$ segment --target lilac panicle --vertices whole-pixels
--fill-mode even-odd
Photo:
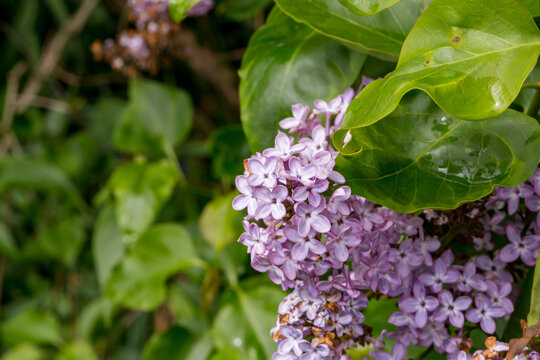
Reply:
[[[448,213],[426,210],[420,215],[400,214],[351,193],[342,175],[334,170],[337,152],[331,145],[332,133],[340,128],[344,113],[356,93],[349,88],[345,93],[329,101],[316,100],[313,108],[302,104],[293,105],[291,116],[279,122],[283,130],[277,133],[274,146],[251,157],[245,164],[246,171],[235,180],[240,194],[233,201],[234,210],[247,210],[244,226],[245,232],[238,240],[248,248],[253,269],[267,273],[271,280],[289,292],[279,306],[277,321],[270,333],[279,346],[272,360],[348,360],[347,350],[359,343],[374,345],[370,355],[376,360],[404,359],[409,345],[429,347],[447,355],[449,359],[472,360],[470,340],[463,335],[466,320],[488,334],[495,332],[495,319],[508,316],[513,312],[513,277],[506,269],[519,260],[530,266],[534,265],[540,244],[540,216],[536,215],[540,208],[540,169],[526,183],[514,188],[499,188],[479,205],[464,212],[464,216],[478,228],[468,237],[476,252],[469,254],[455,253],[448,249],[448,241],[429,233],[435,228],[451,226]],[[387,321],[397,327],[395,331],[384,330],[379,338],[373,338],[363,313],[373,296],[399,299],[397,308]],[[390,353],[383,351],[386,338],[396,342]],[[496,248],[494,238],[503,236],[508,240],[504,246]],[[529,212],[530,225],[524,223],[524,211]]]

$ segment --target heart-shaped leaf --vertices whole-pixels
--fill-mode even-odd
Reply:
[[[535,65],[540,51],[540,32],[528,11],[518,0],[492,0],[488,2],[481,0],[435,0],[422,15],[404,43],[397,68],[384,78],[373,82],[351,103],[343,124],[344,129],[369,125],[383,118],[396,108],[404,94],[413,89],[420,89],[426,92],[447,112],[461,119],[474,120],[496,116],[504,111],[516,97],[524,80]]]
[[[448,115],[434,104],[428,96],[421,92],[408,94],[396,111],[382,120],[370,126],[351,130],[352,138],[346,148],[360,150],[349,156],[340,155],[336,162],[337,168],[346,178],[354,193],[399,212],[410,213],[425,208],[453,209],[463,203],[476,200],[490,193],[496,185],[515,186],[526,180],[534,171],[540,159],[540,127],[536,120],[514,110],[508,110],[499,116],[481,121],[464,121]]]
[[[321,33],[337,40],[351,47],[373,55],[384,60],[394,61],[398,59],[402,45],[408,33],[412,28],[424,8],[429,4],[431,0],[404,0],[395,6],[372,16],[362,16],[354,13],[338,1],[334,0],[275,0],[279,7],[287,14],[299,22],[304,23]]]
[[[368,15],[372,15],[382,11],[392,6],[401,1],[402,0],[339,0],[339,2],[352,11],[360,15],[364,16]]]
[[[312,102],[316,98],[329,100],[341,93],[355,80],[365,59],[365,55],[355,52],[336,42],[319,34],[305,25],[297,23],[285,15],[278,9],[274,9],[263,27],[257,31],[251,40],[244,56],[240,73],[241,80],[240,87],[241,112],[244,129],[252,149],[258,151],[273,145],[279,121],[290,116],[291,104]]]
[[[188,232],[182,226],[175,224],[161,224],[153,227],[147,232],[141,236],[130,253],[129,252],[114,270],[107,283],[105,293],[111,299],[131,308],[150,310],[156,308],[164,300],[166,293],[165,282],[168,277],[174,273],[200,263]]]

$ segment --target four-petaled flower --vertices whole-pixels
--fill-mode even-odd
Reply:
[[[465,296],[460,296],[454,300],[452,294],[447,290],[442,290],[438,295],[440,307],[435,311],[433,315],[433,319],[437,321],[444,321],[448,319],[451,324],[457,328],[461,328],[464,324],[464,316],[462,312],[468,309],[472,302],[472,298]]]
[[[492,305],[489,300],[487,296],[483,294],[479,294],[475,297],[474,301],[476,308],[469,309],[466,314],[466,319],[473,323],[480,323],[481,328],[485,333],[490,334],[494,333],[496,328],[495,321],[492,319],[503,317],[506,313],[505,309],[502,306]]]
[[[399,308],[403,311],[407,313],[415,313],[415,322],[416,326],[420,328],[426,325],[428,316],[428,311],[432,311],[438,306],[438,302],[436,298],[432,296],[426,296],[425,289],[421,283],[418,282],[413,285],[413,297],[404,298],[400,299],[399,304]]]

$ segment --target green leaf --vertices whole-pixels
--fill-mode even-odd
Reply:
[[[9,230],[4,224],[0,222],[0,254],[4,255],[9,258],[15,258],[18,253],[18,250],[14,240]]]
[[[107,149],[112,148],[112,135],[117,124],[121,119],[128,103],[124,100],[112,97],[113,98],[106,97],[99,100],[91,110],[90,119],[88,126],[89,131],[92,135],[95,138],[99,141],[99,145]]]
[[[60,261],[68,267],[73,267],[85,240],[85,229],[81,216],[68,216],[54,223],[45,225],[46,227],[42,229],[38,235],[38,241],[41,249],[44,253],[53,258]]]
[[[164,144],[168,143],[172,148],[181,143],[187,136],[191,128],[193,112],[190,97],[184,90],[157,82],[148,80],[134,79],[129,82],[129,97],[130,101],[114,131],[114,143],[117,149],[131,153],[144,152],[163,152]]]
[[[540,33],[534,21],[524,6],[517,0],[493,0],[487,3],[483,0],[435,0],[423,13],[405,41],[396,69],[385,77],[370,84],[353,100],[344,119],[343,128],[352,128],[370,125],[390,114],[398,105],[404,94],[413,89],[420,89],[428,93],[440,107],[452,115],[465,120],[477,120],[496,116],[503,112],[517,96],[524,80],[536,64],[540,50]]]
[[[63,343],[60,328],[60,323],[53,315],[34,308],[30,308],[19,313],[0,324],[0,333],[2,337],[4,345],[12,345],[29,342],[46,345],[59,345]]]
[[[349,9],[357,14],[364,16],[368,15],[372,15],[391,7],[402,0],[339,0],[339,2]]]
[[[521,0],[522,3],[526,6],[533,17],[537,17],[540,16],[540,2],[537,0]]]
[[[148,163],[141,161],[120,165],[116,168],[107,185],[107,189],[112,195],[114,200],[116,219],[121,230],[135,239],[137,235],[145,231],[152,223],[164,204],[169,199],[179,177],[177,168],[168,159],[153,163]]]
[[[166,293],[165,282],[168,277],[179,271],[200,263],[188,232],[182,226],[175,224],[160,224],[153,227],[139,238],[131,252],[126,255],[114,270],[107,283],[105,293],[107,297],[130,308],[145,310],[152,310],[161,304],[165,298]]]
[[[243,232],[242,223],[243,213],[233,209],[231,204],[234,198],[238,194],[235,192],[215,199],[206,205],[201,215],[199,222],[200,229],[203,237],[208,243],[212,244],[217,251],[219,251],[232,242],[237,240],[239,235]]]
[[[425,7],[429,4],[431,0],[403,0],[398,4],[373,16],[363,16],[355,14],[338,1],[334,0],[275,0],[279,7],[287,14],[299,22],[306,24],[320,33],[337,40],[353,48],[375,56],[383,60],[396,61],[399,56],[404,40]]]
[[[64,346],[57,358],[57,360],[97,360],[98,358],[94,351],[92,347],[89,343],[82,341],[77,341]]]
[[[123,258],[125,251],[124,241],[122,241],[123,235],[122,231],[119,229],[113,207],[112,205],[106,205],[100,212],[95,223],[92,241],[92,252],[98,281],[102,289],[107,282],[115,265]]]
[[[143,353],[142,360],[170,359],[195,360],[203,360],[207,358],[212,349],[212,345],[207,336],[198,337],[192,334],[186,330],[177,326],[173,326],[164,333],[160,334],[154,334],[150,339],[146,345]]]
[[[473,201],[489,194],[495,186],[515,186],[525,181],[534,171],[540,159],[540,127],[536,120],[513,110],[509,110],[497,117],[479,121],[464,121],[448,115],[434,104],[428,96],[421,92],[409,93],[395,112],[373,125],[351,130],[352,139],[345,149],[353,155],[339,155],[336,161],[336,170],[345,176],[354,193],[399,212],[411,213],[424,208],[453,209],[465,202]]]
[[[44,357],[42,350],[34,344],[25,343],[16,346],[10,349],[1,359],[4,360],[42,360]]]
[[[219,5],[218,10],[219,12],[223,12],[226,18],[233,19],[231,20],[241,21],[249,19],[262,12],[272,3],[272,0],[229,0]]]
[[[210,145],[213,169],[215,174],[218,178],[225,178],[234,183],[236,176],[243,173],[244,169],[243,164],[243,160],[250,157],[251,153],[248,143],[241,126],[234,125],[234,126],[223,127],[217,130],[212,139]]]
[[[252,278],[250,283],[246,282],[239,284],[242,290],[238,289],[229,301],[223,304],[215,318],[212,331],[216,347],[220,349],[234,348],[246,359],[255,358],[251,355],[255,352],[260,355],[255,359],[269,359],[276,350],[276,345],[268,333],[276,321],[276,310],[284,295],[282,291],[270,285],[254,285],[260,282],[261,278]]]
[[[341,93],[355,80],[365,59],[364,55],[354,52],[330,39],[324,37],[309,28],[290,19],[277,9],[274,9],[263,27],[259,29],[251,39],[243,59],[240,74],[241,80],[240,87],[241,115],[244,128],[252,150],[260,150],[274,145],[274,138],[278,128],[279,121],[290,116],[292,103],[310,103],[317,98],[329,100]]]
[[[536,265],[534,270],[534,274],[531,293],[530,304],[530,309],[529,313],[527,317],[527,322],[528,326],[532,326],[537,324],[540,320],[540,265],[539,267],[540,261],[540,257],[538,257]]]
[[[169,0],[169,9],[172,19],[177,22],[181,22],[186,16],[186,13],[196,4],[201,0]]]
[[[235,350],[231,348],[226,348],[221,350],[213,356],[212,356],[210,360],[244,360],[244,358]]]
[[[67,176],[55,166],[42,161],[41,160],[21,157],[5,157],[0,160],[0,194],[12,189],[17,188],[33,189],[39,191],[57,193],[65,195],[79,204],[82,200],[76,188]]]

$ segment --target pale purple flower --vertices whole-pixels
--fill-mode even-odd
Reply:
[[[316,126],[313,130],[311,134],[311,138],[304,138],[300,140],[300,144],[303,144],[315,154],[320,151],[326,151],[328,147],[327,136],[325,129],[321,126]]]
[[[300,186],[295,189],[292,194],[292,199],[296,202],[302,202],[308,199],[310,204],[314,207],[318,207],[323,199],[323,198],[320,194],[326,191],[329,185],[328,181],[324,180],[318,180],[313,183],[309,185],[305,186]]]
[[[318,167],[314,164],[304,165],[300,159],[296,157],[294,157],[289,160],[288,166],[289,164],[288,179],[290,180],[294,180],[298,181],[305,186],[310,185],[314,183],[315,179],[313,179],[317,173]]]
[[[299,235],[297,228],[291,226],[287,226],[283,232],[287,239],[291,241],[296,243],[291,250],[293,260],[301,261],[305,259],[308,255],[310,251],[315,254],[319,255],[323,254],[326,250],[326,246],[319,241],[311,237],[306,238]]]
[[[339,213],[345,216],[349,215],[351,210],[350,208],[349,201],[348,201],[351,195],[351,188],[347,186],[343,186],[335,190],[328,201],[327,208],[328,211],[333,214]]]
[[[330,351],[329,346],[323,343],[313,346],[308,343],[302,343],[301,348],[304,353],[298,360],[324,360],[329,355]]]
[[[508,214],[511,215],[517,212],[519,207],[520,198],[525,198],[533,194],[533,188],[526,184],[522,184],[516,187],[506,188],[502,187],[498,188],[497,195],[499,199],[505,200],[508,204]]]
[[[407,351],[406,347],[402,344],[398,342],[393,346],[391,354],[387,353],[388,352],[377,351],[373,351],[370,353],[371,357],[375,360],[402,360],[406,357]]]
[[[258,256],[251,262],[251,266],[256,270],[260,272],[268,272],[269,278],[275,283],[279,285],[286,279],[283,272],[280,268],[273,264],[266,257]]]
[[[519,229],[513,224],[508,224],[506,227],[506,233],[510,244],[506,245],[501,251],[498,258],[505,263],[509,263],[521,258],[524,263],[529,266],[534,266],[536,262],[536,258],[540,242],[540,235],[528,235],[522,238]]]
[[[443,284],[450,284],[455,283],[459,279],[460,275],[459,271],[451,268],[449,269],[447,265],[443,259],[439,258],[434,263],[433,268],[433,272],[427,272],[421,273],[418,277],[419,281],[426,286],[431,287],[431,290],[437,293],[442,290]]]
[[[236,187],[242,194],[235,197],[233,201],[232,206],[235,210],[239,211],[245,209],[247,206],[249,215],[254,215],[258,205],[258,201],[254,194],[254,189],[249,184],[245,176],[237,176],[235,180]]]
[[[280,342],[278,346],[278,352],[281,354],[287,354],[292,351],[297,356],[304,354],[300,347],[302,343],[310,343],[305,339],[301,330],[292,328],[287,326],[280,326],[280,333],[285,339]]]
[[[479,251],[486,249],[484,250],[490,251],[494,249],[494,244],[491,239],[492,239],[492,235],[490,232],[486,232],[483,237],[478,237],[474,236],[472,237],[474,244],[476,250]]]
[[[401,242],[398,249],[394,248],[390,249],[390,261],[394,262],[398,275],[402,278],[406,278],[409,274],[412,268],[418,267],[423,263],[424,259],[421,253],[417,252],[415,249],[412,239],[408,238]]]
[[[485,333],[490,334],[494,333],[496,328],[495,321],[492,319],[503,317],[506,313],[503,307],[499,306],[492,305],[489,300],[487,296],[483,294],[477,294],[474,301],[476,307],[467,311],[466,316],[467,320],[473,323],[480,323],[481,328]]]
[[[255,190],[255,195],[260,202],[260,204],[257,208],[255,212],[255,217],[260,218],[266,218],[271,214],[274,219],[278,220],[283,218],[286,214],[286,209],[283,203],[288,197],[288,191],[286,187],[281,185],[278,185],[271,191],[266,188],[259,188]]]
[[[472,262],[468,262],[463,268],[463,270],[459,277],[457,281],[457,290],[464,292],[469,292],[473,289],[480,291],[486,291],[487,287],[486,283],[482,280],[482,276],[476,273],[476,265]]]
[[[401,298],[399,302],[399,308],[403,311],[407,313],[415,313],[415,323],[417,327],[421,328],[426,324],[428,316],[428,312],[432,311],[438,306],[438,302],[436,298],[432,296],[426,296],[425,290],[424,286],[420,282],[416,282],[413,287],[413,291],[414,297]]]
[[[500,306],[504,308],[507,314],[511,314],[514,310],[514,306],[512,302],[508,297],[512,291],[512,287],[511,283],[505,282],[499,283],[499,285],[493,281],[487,281],[487,294],[492,305],[496,305]]]
[[[274,172],[278,163],[278,157],[269,157],[264,164],[258,159],[253,158],[248,160],[247,164],[250,174],[248,177],[248,181],[251,186],[257,186],[261,185],[266,187],[271,188],[275,186],[277,182]]]
[[[513,280],[512,276],[507,272],[505,272],[506,264],[498,259],[497,258],[493,259],[485,255],[481,255],[475,258],[475,262],[478,268],[484,270],[486,278],[491,278],[500,280],[506,282],[512,282]]]
[[[239,242],[243,244],[248,247],[248,253],[251,253],[252,261],[256,255],[262,255],[267,251],[265,246],[268,241],[268,234],[255,223],[250,223],[244,220],[243,224],[245,231],[239,238]]]
[[[374,203],[360,197],[356,197],[356,200],[352,202],[352,206],[355,212],[358,216],[362,225],[363,229],[366,231],[371,231],[377,225],[383,224],[385,221],[383,217],[374,210]]]
[[[263,155],[268,157],[275,156],[285,160],[289,159],[292,155],[301,151],[306,147],[302,144],[294,144],[294,138],[290,137],[284,133],[278,131],[278,134],[275,139],[275,147],[273,148],[266,149],[263,151]]]
[[[503,226],[501,226],[501,222],[504,220],[507,215],[505,212],[499,211],[500,212],[496,212],[492,217],[488,214],[487,214],[482,218],[480,220],[484,227],[485,231],[488,231],[493,232],[499,234],[504,234],[505,230]]]
[[[305,124],[305,122],[309,114],[310,110],[309,106],[305,106],[301,104],[297,104],[292,106],[292,113],[293,117],[291,117],[281,120],[279,124],[281,128],[286,129],[296,130],[298,128],[302,128]]]
[[[343,262],[347,261],[349,257],[349,249],[356,246],[360,244],[361,240],[359,234],[351,232],[349,228],[336,237],[334,237],[327,243],[327,247],[338,261]]]
[[[296,215],[298,218],[298,231],[301,236],[305,236],[309,233],[310,229],[314,229],[316,231],[321,233],[325,233],[329,231],[331,227],[329,220],[324,215],[320,214],[325,210],[326,206],[324,200],[318,207],[314,207],[306,204],[307,203],[298,203],[296,207]]]
[[[415,241],[415,246],[418,251],[423,255],[425,265],[431,266],[433,263],[431,253],[437,251],[440,246],[440,242],[437,238],[429,237],[424,237],[422,232],[420,237]]]
[[[438,295],[440,307],[435,311],[433,315],[433,319],[437,321],[445,321],[448,319],[451,324],[456,327],[459,328],[463,327],[464,323],[464,317],[462,311],[467,310],[470,306],[472,302],[472,298],[465,296],[460,296],[454,300],[452,294],[447,290],[442,290]]]
[[[281,265],[281,269],[286,278],[293,281],[296,277],[297,272],[300,268],[299,263],[294,259],[292,257],[291,251],[286,249],[281,252],[273,251],[268,254],[268,259],[272,264],[277,265]]]
[[[341,96],[339,96],[333,99],[328,103],[322,100],[317,100],[314,102],[315,108],[315,113],[321,114],[325,113],[326,114],[337,114],[340,112],[341,108],[342,100]]]

